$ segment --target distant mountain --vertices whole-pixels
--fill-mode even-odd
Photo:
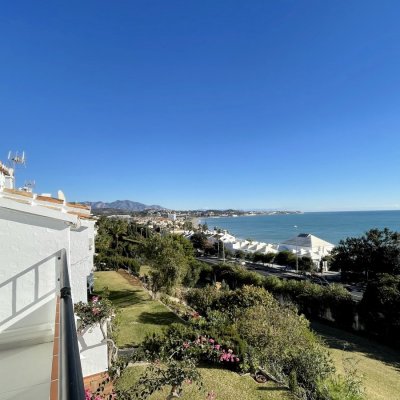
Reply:
[[[161,210],[165,208],[158,205],[146,205],[142,203],[128,200],[117,200],[109,203],[100,201],[92,202],[87,201],[83,203],[91,206],[92,210],[107,209],[112,209],[128,211],[143,211],[147,209],[154,209]]]

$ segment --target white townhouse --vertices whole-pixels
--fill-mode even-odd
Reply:
[[[18,190],[14,188],[14,170],[0,163],[0,378],[0,399],[7,400],[75,399],[83,398],[83,377],[95,376],[107,370],[107,346],[99,326],[86,331],[82,335],[76,333],[76,318],[73,313],[73,303],[80,301],[87,302],[87,279],[93,269],[95,222],[86,206],[67,202],[62,198],[54,198],[47,195],[37,195],[26,189]]]
[[[300,234],[290,239],[283,242],[279,245],[279,251],[287,250],[299,255],[300,256],[307,256],[311,258],[315,261],[319,261],[325,256],[330,254],[334,247],[334,244],[330,243],[311,234],[307,233],[300,233]]]

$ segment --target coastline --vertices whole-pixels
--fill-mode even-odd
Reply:
[[[202,217],[200,223],[204,223],[208,224],[211,230],[216,224],[219,228],[226,230],[231,234],[239,238],[251,238],[256,241],[270,243],[280,243],[296,236],[301,233],[309,233],[333,244],[338,244],[340,240],[346,239],[348,237],[359,237],[372,228],[382,229],[386,227],[393,231],[400,231],[400,210],[394,210],[392,211],[384,210],[382,211],[358,211],[352,212],[346,211],[340,212],[336,211],[332,212],[306,212],[301,214],[269,215],[257,215],[252,218],[248,216],[228,217],[219,217],[206,218]]]

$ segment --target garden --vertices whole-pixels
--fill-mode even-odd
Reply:
[[[166,306],[157,300],[153,300],[149,294],[141,285],[140,281],[123,271],[103,271],[95,273],[95,293],[101,295],[107,295],[115,309],[118,328],[115,333],[115,340],[119,348],[139,348],[147,336],[146,346],[154,345],[165,329],[172,329],[180,331],[178,327],[187,325]],[[183,382],[182,399],[202,400],[209,399],[223,400],[252,399],[271,399],[284,400],[292,398],[289,391],[280,385],[270,382],[259,384],[249,375],[241,376],[231,368],[227,369],[217,363],[207,363],[205,359],[196,369],[199,373],[199,379],[202,383],[201,388],[193,382],[191,384],[187,378]],[[149,356],[147,361],[134,361],[132,366],[124,369],[121,376],[116,382],[116,389],[126,396],[137,396],[132,393],[132,388],[137,389],[140,378],[152,363]],[[168,395],[172,386],[167,386],[147,397],[151,400],[165,399]],[[155,354],[160,354],[158,348]]]

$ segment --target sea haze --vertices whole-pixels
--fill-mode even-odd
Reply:
[[[206,222],[210,229],[216,227],[226,229],[232,234],[242,239],[249,238],[262,242],[275,243],[279,243],[292,237],[299,233],[310,233],[334,244],[347,237],[354,237],[361,236],[363,233],[372,228],[388,228],[395,231],[400,231],[400,211],[360,211],[358,212],[309,212],[302,214],[250,216],[236,217],[206,218],[202,219],[202,222]]]

